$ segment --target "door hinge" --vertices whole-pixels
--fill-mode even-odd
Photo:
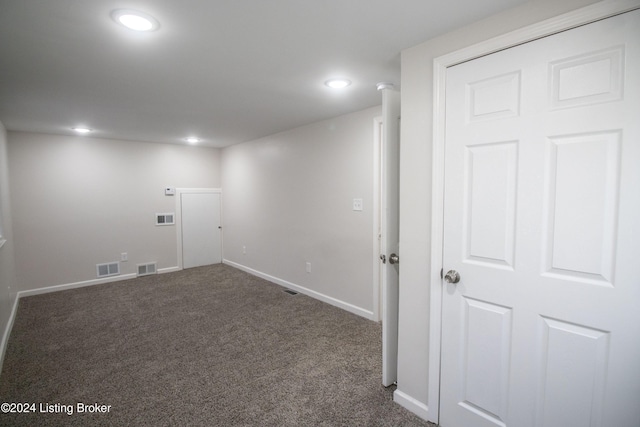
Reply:
[[[440,273],[440,277],[442,280],[444,276],[443,275],[443,268],[442,267]]]

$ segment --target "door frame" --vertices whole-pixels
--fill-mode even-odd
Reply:
[[[640,8],[638,1],[624,1],[600,2],[514,31],[436,58],[434,60],[433,140],[432,175],[432,195],[431,254],[429,318],[429,339],[428,372],[437,374],[430,374],[428,382],[428,419],[435,422],[439,420],[440,404],[440,376],[442,317],[442,283],[441,272],[443,267],[444,221],[444,175],[445,145],[445,93],[447,69],[455,65],[538,39],[626,12]]]
[[[179,270],[183,270],[183,255],[182,232],[182,194],[220,194],[220,220],[223,225],[223,205],[222,188],[176,188],[175,211],[176,234],[177,244],[177,264]],[[221,247],[222,258],[224,261],[224,233],[221,233],[221,239],[220,243]]]
[[[383,121],[382,116],[376,116],[373,121],[373,133],[374,137],[373,144],[373,237],[373,250],[372,254],[373,264],[373,313],[372,320],[379,323],[382,319],[382,294],[384,275],[383,275],[379,257],[383,250],[383,236],[386,236],[386,225],[383,220],[382,207],[382,188],[383,170],[382,157],[383,153],[382,146],[382,127]]]

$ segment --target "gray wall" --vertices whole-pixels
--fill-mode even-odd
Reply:
[[[418,411],[424,416],[428,408],[429,362],[429,320],[431,221],[431,193],[433,114],[433,60],[438,57],[491,38],[595,2],[594,0],[536,0],[418,45],[402,52],[402,102],[401,161],[400,238],[402,262],[400,273],[400,294],[398,390],[412,401],[412,409]],[[441,286],[438,282],[432,286]]]
[[[96,279],[96,264],[118,261],[122,252],[128,252],[129,261],[121,263],[121,274],[135,273],[137,263],[156,261],[159,269],[177,267],[177,243],[175,226],[155,227],[154,213],[176,211],[175,197],[164,196],[164,186],[220,188],[220,149],[211,148],[17,132],[8,132],[12,211],[15,246],[16,273],[20,291],[87,281]]]
[[[4,351],[4,340],[9,339],[5,334],[16,295],[16,283],[14,253],[14,241],[12,231],[11,211],[10,207],[9,186],[9,178],[7,152],[7,136],[4,126],[0,122],[0,233],[6,242],[0,248],[0,338],[3,342],[0,348]],[[0,368],[2,363],[3,354],[0,354]]]
[[[222,155],[223,185],[224,256],[227,261],[303,288],[326,297],[365,317],[371,317],[373,310],[373,184],[374,119],[382,113],[380,107],[370,109],[302,127],[257,140],[225,148]],[[353,198],[363,198],[364,210],[360,212],[352,211]],[[311,262],[311,273],[306,273],[306,262]]]

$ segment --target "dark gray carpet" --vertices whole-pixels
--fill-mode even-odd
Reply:
[[[0,402],[36,403],[36,413],[0,414],[0,425],[16,425],[251,426],[428,426],[424,422],[392,401],[392,391],[381,386],[381,325],[300,294],[291,297],[278,286],[225,265],[189,269],[179,272],[29,297],[21,299],[8,346],[0,381]],[[77,413],[77,402],[111,406],[108,413]],[[45,410],[58,411],[73,408],[73,414],[39,412]]]

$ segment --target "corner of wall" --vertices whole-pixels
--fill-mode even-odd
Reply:
[[[286,286],[295,286],[302,292],[368,318],[373,318],[374,296],[374,218],[374,131],[372,120],[381,113],[381,106],[376,106],[357,112],[340,116],[225,148],[222,153],[222,168],[224,235],[224,256],[225,262]],[[352,208],[354,198],[363,200],[364,208],[355,212]]]
[[[10,190],[8,177],[7,140],[7,132],[3,125],[0,121],[0,234],[2,234],[2,243],[0,246],[0,331],[2,331],[2,335],[0,339],[0,371],[2,364],[18,303],[16,288],[15,261],[13,249],[13,235],[9,194]]]

